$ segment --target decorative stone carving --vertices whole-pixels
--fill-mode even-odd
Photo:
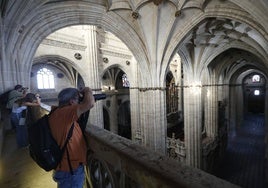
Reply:
[[[83,51],[88,47],[84,46],[75,44],[64,42],[54,40],[50,39],[44,39],[42,42],[43,45],[47,45],[52,46],[63,48],[77,50]]]
[[[101,53],[103,54],[112,56],[117,57],[128,59],[131,59],[133,56],[130,54],[128,54],[120,52],[116,52],[109,49],[102,49],[104,48],[100,49]]]
[[[175,12],[175,17],[179,17],[181,14],[182,13],[181,10],[179,10]]]
[[[130,61],[127,60],[126,63],[128,65],[130,65]]]
[[[108,63],[109,62],[108,58],[104,57],[103,60],[104,63]]]
[[[139,17],[139,13],[134,11],[133,13],[132,11],[132,16],[134,19],[138,19]]]
[[[177,155],[175,151],[175,148],[171,148],[169,151],[169,157],[173,158],[174,160],[177,156]]]
[[[77,60],[81,60],[82,59],[82,55],[79,53],[75,53],[74,56]]]
[[[172,158],[177,160],[178,161],[185,162],[186,159],[185,144],[182,140],[181,142],[180,140],[175,138],[175,134],[173,132],[172,134],[172,138],[167,137],[167,146],[168,156]]]
[[[147,87],[145,88],[139,88],[139,91],[143,92],[151,90],[160,90],[164,91],[167,89],[164,87]]]

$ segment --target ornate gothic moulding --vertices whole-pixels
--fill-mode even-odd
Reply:
[[[62,42],[54,40],[48,39],[44,39],[41,44],[46,45],[58,47],[70,49],[74,50],[78,50],[83,51],[87,48],[86,46],[78,45],[70,43]]]
[[[103,57],[103,61],[104,63],[108,63],[109,61],[110,60],[106,57]]]
[[[160,90],[161,91],[166,91],[166,87],[129,87],[129,89],[138,90],[141,92],[152,91]]]
[[[128,54],[121,53],[117,52],[107,49],[105,49],[101,48],[100,50],[102,54],[109,55],[110,56],[122,58],[127,59],[131,59],[132,57],[132,55]]]
[[[195,8],[199,9],[203,11],[208,3],[208,0],[142,0],[135,2],[134,2],[127,0],[115,1],[117,0],[111,0],[110,2],[109,0],[107,7],[107,11],[125,10],[129,10],[131,11],[131,15],[134,19],[138,19],[140,17],[139,10],[143,7],[151,3],[152,3],[157,6],[161,6],[162,4],[169,3],[176,7],[176,11],[174,16],[177,17],[181,16],[182,12],[182,10],[193,8]]]

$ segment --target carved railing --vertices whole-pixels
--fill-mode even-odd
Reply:
[[[124,138],[103,129],[93,126],[87,127],[87,139],[89,144],[90,152],[88,160],[88,167],[90,173],[93,186],[95,188],[110,187],[108,188],[143,187],[172,187],[176,188],[183,187],[202,188],[215,187],[219,188],[224,187],[229,188],[237,186],[216,177],[198,169],[184,165],[168,157],[150,150],[134,143],[130,140]]]
[[[180,162],[185,163],[186,158],[185,143],[179,139],[177,139],[176,140],[175,135],[173,132],[172,137],[172,138],[167,137],[167,150],[168,156]]]

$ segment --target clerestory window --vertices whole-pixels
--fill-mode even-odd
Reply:
[[[37,73],[37,85],[38,89],[53,89],[55,88],[54,77],[53,72],[46,68],[41,68]]]

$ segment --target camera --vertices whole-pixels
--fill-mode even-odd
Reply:
[[[105,94],[101,93],[103,94],[93,94],[94,100],[96,101],[104,99],[106,99],[106,94]],[[79,98],[79,102],[82,102],[83,101],[83,97],[85,96],[81,95]]]
[[[95,100],[96,101],[104,99],[106,99],[106,94],[93,94],[93,96]]]

